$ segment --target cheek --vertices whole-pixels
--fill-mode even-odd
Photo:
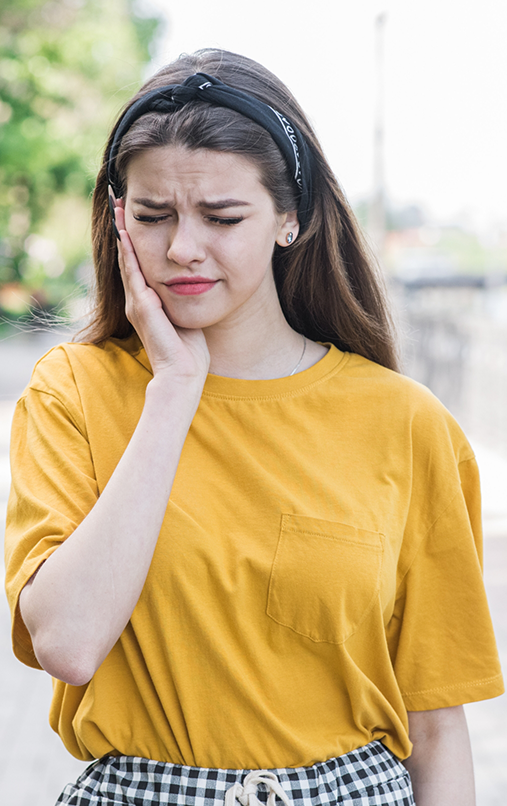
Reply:
[[[262,232],[254,234],[248,232],[244,234],[239,233],[234,239],[225,239],[217,245],[215,252],[238,276],[253,275],[263,275],[267,269],[271,266],[274,247],[274,241],[269,236]]]
[[[164,259],[167,251],[167,246],[162,232],[155,229],[151,230],[140,229],[134,226],[128,230],[135,251],[139,262],[144,271],[148,264],[158,260]]]
[[[272,269],[272,261],[274,249],[274,241],[269,237],[263,237],[262,236],[250,242],[249,247],[244,250],[244,264],[252,275],[252,279],[255,277],[259,279]]]

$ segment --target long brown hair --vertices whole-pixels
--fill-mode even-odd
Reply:
[[[223,82],[252,95],[276,109],[293,121],[307,140],[314,157],[314,210],[309,224],[289,248],[274,247],[273,270],[282,309],[289,324],[309,339],[334,343],[339,349],[357,353],[391,369],[398,369],[397,355],[384,287],[378,268],[345,197],[325,158],[319,143],[305,115],[285,85],[270,72],[253,60],[224,50],[205,49],[190,55],[183,55],[152,77],[126,107],[151,90],[165,85],[180,83],[195,72],[204,72],[215,76]],[[194,100],[172,114],[154,112],[139,118],[124,136],[116,163],[117,172],[125,190],[126,169],[133,155],[149,148],[174,144],[240,154],[252,160],[259,169],[261,180],[271,195],[278,214],[298,208],[285,161],[270,135],[256,123],[231,110]],[[92,237],[96,279],[96,305],[90,325],[78,335],[81,340],[98,343],[110,337],[127,338],[134,330],[125,314],[125,297],[117,260],[116,245],[107,203],[107,155],[120,116],[108,141],[93,197]]]

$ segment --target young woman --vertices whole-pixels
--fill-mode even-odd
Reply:
[[[473,805],[472,765],[462,703],[501,694],[502,681],[482,583],[478,478],[474,455],[455,421],[429,392],[396,372],[396,358],[382,288],[353,217],[308,122],[286,87],[259,64],[228,52],[209,50],[180,58],[149,81],[127,107],[111,134],[94,195],[93,236],[97,277],[97,309],[83,341],[59,346],[40,361],[16,411],[13,434],[13,481],[7,538],[7,588],[12,608],[16,656],[56,678],[50,723],[76,758],[98,760],[58,799],[60,804],[205,804],[283,800],[286,804],[414,804],[421,806]]]

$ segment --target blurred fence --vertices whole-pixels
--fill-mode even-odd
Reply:
[[[507,456],[507,284],[501,279],[493,285],[483,278],[465,277],[438,281],[396,282],[392,288],[402,336],[403,371],[429,387],[452,412],[468,434]]]

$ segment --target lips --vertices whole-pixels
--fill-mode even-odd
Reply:
[[[206,292],[210,290],[216,285],[218,281],[205,277],[193,275],[194,276],[187,276],[177,277],[166,283],[166,286],[173,292],[179,295],[198,295]]]

